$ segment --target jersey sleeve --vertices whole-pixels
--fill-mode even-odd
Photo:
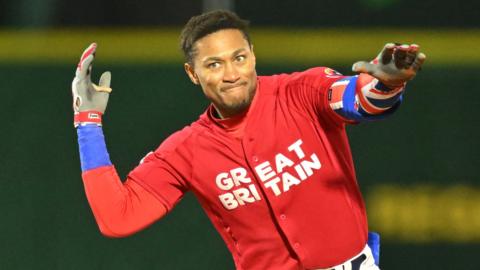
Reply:
[[[316,67],[300,72],[280,76],[281,83],[280,90],[280,95],[284,96],[289,106],[303,113],[313,120],[316,120],[329,125],[341,125],[345,123],[353,123],[356,121],[352,121],[339,115],[330,107],[329,100],[331,94],[330,88],[332,84],[347,77],[339,73],[332,69],[325,67]]]
[[[188,134],[183,130],[174,134],[164,141],[157,150],[148,154],[135,169],[130,172],[128,177],[153,194],[158,198],[167,209],[167,211],[171,211],[189,189],[188,180],[191,175],[190,161],[191,157],[190,149],[183,144]]]

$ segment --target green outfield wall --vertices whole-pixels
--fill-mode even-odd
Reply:
[[[76,136],[72,123],[70,86],[79,52],[91,41],[99,42],[98,60],[94,68],[95,80],[103,70],[111,70],[113,91],[104,121],[104,129],[111,158],[122,178],[138,164],[139,160],[173,132],[196,120],[208,104],[198,87],[191,84],[184,73],[179,52],[176,48],[176,30],[155,32],[127,30],[91,32],[64,30],[47,33],[0,31],[0,114],[3,119],[0,134],[0,269],[233,269],[232,258],[194,197],[190,193],[168,216],[136,235],[122,239],[107,239],[99,233],[85,196],[81,179]],[[386,31],[364,38],[363,32],[326,30],[322,32],[266,30],[253,32],[259,74],[299,71],[315,65],[327,65],[349,75],[350,62],[375,55],[385,42],[392,40],[411,40],[420,44],[427,54],[428,60],[416,79],[408,85],[404,103],[396,114],[384,121],[351,126],[348,130],[360,186],[367,203],[371,229],[379,231],[382,238],[381,268],[389,270],[412,269],[480,269],[480,263],[476,259],[480,251],[480,179],[477,172],[480,165],[478,136],[480,125],[477,111],[480,105],[477,86],[480,53],[476,52],[471,45],[478,42],[478,33],[473,31],[398,31],[396,36]]]

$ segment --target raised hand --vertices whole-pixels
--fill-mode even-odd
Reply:
[[[74,125],[94,123],[101,125],[101,117],[105,112],[110,94],[112,90],[110,87],[111,77],[111,73],[107,71],[101,75],[98,86],[91,81],[92,63],[95,57],[96,47],[97,47],[96,43],[92,43],[83,53],[78,64],[74,78],[72,82],[73,108],[75,114]]]
[[[354,72],[363,73],[367,73],[376,78],[385,85],[392,89],[401,87],[408,81],[414,78],[426,59],[426,55],[420,52],[419,51],[419,46],[415,44],[410,45],[406,44],[403,45],[391,43],[387,43],[377,57],[372,62],[360,61],[353,64],[352,69]]]

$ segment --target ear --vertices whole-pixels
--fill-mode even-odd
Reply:
[[[189,77],[192,82],[197,85],[199,85],[199,80],[196,74],[192,65],[188,63],[184,63],[184,67],[185,71]]]

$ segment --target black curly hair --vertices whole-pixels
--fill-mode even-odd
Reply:
[[[191,18],[184,27],[180,36],[180,46],[187,62],[193,65],[192,61],[195,55],[195,49],[194,45],[196,41],[212,33],[225,29],[239,29],[250,46],[251,44],[250,37],[247,30],[248,30],[249,22],[240,18],[234,12],[223,10],[217,10],[208,12]]]

